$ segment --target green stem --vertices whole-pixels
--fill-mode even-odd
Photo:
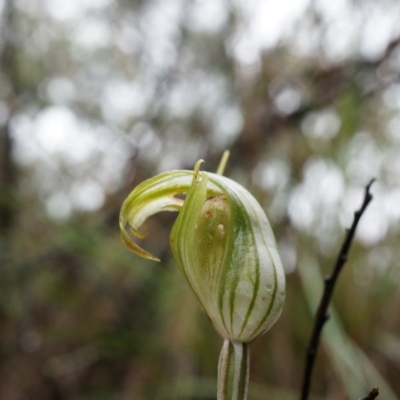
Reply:
[[[247,343],[233,342],[225,338],[219,359],[218,370],[218,389],[217,400],[246,400],[247,396],[249,379],[249,369],[250,361],[249,344]]]

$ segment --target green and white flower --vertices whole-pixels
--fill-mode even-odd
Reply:
[[[158,259],[138,246],[133,240],[127,229],[136,237],[142,238],[147,236],[139,231],[140,227],[149,216],[162,211],[180,211],[171,233],[170,242],[173,254],[182,272],[215,328],[226,341],[225,348],[226,360],[220,359],[220,374],[231,353],[240,354],[249,352],[246,346],[239,352],[230,352],[228,342],[233,343],[232,349],[236,349],[240,343],[249,343],[269,329],[279,317],[285,297],[285,279],[282,265],[273,233],[266,215],[254,197],[244,188],[234,181],[219,174],[200,171],[201,159],[192,171],[180,170],[163,173],[142,183],[134,189],[123,204],[120,216],[120,226],[123,243],[140,256],[154,260]],[[246,391],[231,398],[246,399]],[[248,367],[248,354],[244,364]],[[243,376],[243,372],[238,371],[238,376]],[[187,195],[183,201],[180,195]]]

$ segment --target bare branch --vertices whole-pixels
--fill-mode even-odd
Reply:
[[[379,394],[379,389],[377,388],[373,388],[369,393],[369,394],[361,399],[358,400],[372,400],[376,398]]]
[[[354,219],[351,227],[348,231],[339,253],[336,263],[333,270],[332,274],[325,279],[324,291],[322,296],[320,302],[315,319],[315,323],[307,351],[301,396],[301,400],[306,400],[308,397],[310,388],[312,372],[317,352],[321,334],[324,324],[329,318],[327,310],[331,299],[336,282],[341,271],[348,258],[348,253],[354,237],[357,226],[365,210],[373,197],[370,192],[370,188],[375,179],[372,179],[366,187],[365,192],[364,199],[360,209],[354,213]],[[375,398],[375,397],[368,397],[365,399]]]

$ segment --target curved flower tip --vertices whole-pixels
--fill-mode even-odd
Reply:
[[[134,242],[128,234],[125,229],[121,229],[121,239],[125,246],[127,247],[138,255],[144,258],[156,261],[160,261],[160,259],[159,259],[143,249]],[[135,235],[136,236],[141,239],[146,237],[148,235],[147,234],[137,231],[135,233],[132,231]]]
[[[128,248],[140,256],[152,260],[159,261],[159,259],[140,247],[134,240],[132,236],[142,239],[148,235],[139,231],[139,229],[146,219],[156,213],[163,211],[179,211],[182,207],[184,201],[176,196],[185,192],[190,185],[191,177],[191,173],[183,171],[174,171],[159,175],[140,184],[132,191],[124,202],[121,209],[119,223],[122,241]]]
[[[141,183],[130,193],[122,205],[119,220],[122,242],[131,250],[138,255],[144,258],[159,261],[159,259],[139,246],[134,240],[135,237],[139,239],[144,239],[147,235],[139,230],[145,220],[154,214],[164,211],[180,211],[184,204],[184,200],[176,196],[187,194],[193,182],[193,178],[200,181],[202,178],[202,172],[200,172],[200,167],[204,160],[199,160],[195,166],[194,171],[178,170],[163,173]],[[212,195],[220,190],[214,185],[210,185],[207,192]]]

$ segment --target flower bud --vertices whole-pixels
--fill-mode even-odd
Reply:
[[[275,323],[282,309],[285,293],[285,278],[275,239],[266,216],[259,204],[250,193],[237,183],[223,176],[199,171],[201,160],[195,165],[195,171],[174,171],[160,175],[138,186],[130,195],[122,207],[120,222],[124,242],[135,252],[147,258],[156,259],[134,243],[124,229],[127,222],[136,236],[144,236],[138,230],[142,222],[150,215],[163,210],[181,210],[172,230],[170,240],[174,258],[215,328],[223,338],[236,342],[250,342],[270,328]],[[182,193],[187,195],[184,201],[174,196]]]

